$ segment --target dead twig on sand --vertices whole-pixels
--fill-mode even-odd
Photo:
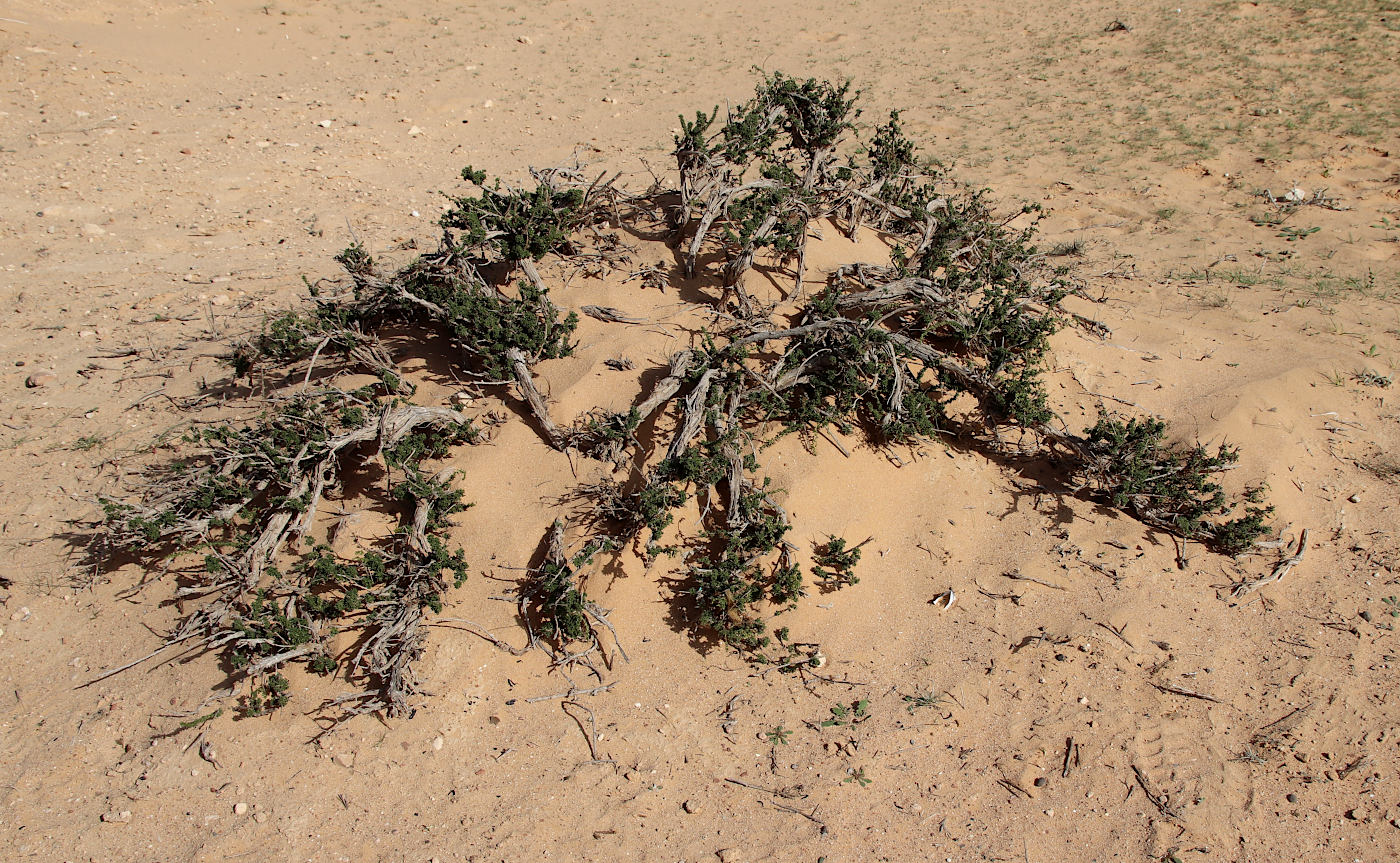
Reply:
[[[1202,700],[1213,703],[1224,703],[1215,697],[1171,684],[1167,684],[1152,682],[1151,685],[1160,691],[1185,697]]]
[[[1304,529],[1301,534],[1294,554],[1281,562],[1267,575],[1254,579],[1246,579],[1234,585],[1231,590],[1232,597],[1240,598],[1264,586],[1281,581],[1291,570],[1295,566],[1303,561],[1308,545],[1309,529]]]
[[[1148,799],[1161,814],[1173,821],[1180,823],[1181,819],[1181,813],[1170,805],[1168,795],[1156,792],[1153,788],[1144,772],[1134,763],[1132,768],[1137,782]]]

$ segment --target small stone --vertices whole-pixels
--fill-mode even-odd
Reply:
[[[249,808],[248,804],[240,801],[234,804],[233,809],[233,814],[240,816],[244,815],[248,812]]]
[[[1044,810],[1044,814],[1049,817],[1053,817],[1054,813],[1054,808]]]
[[[210,304],[214,306],[225,306],[231,304],[231,297],[226,294],[219,294],[212,296],[209,300]]]
[[[1372,622],[1372,616],[1369,611],[1362,610],[1359,615],[1361,619],[1367,622]]]
[[[417,136],[423,134],[424,130],[418,126],[416,124],[410,128],[407,135],[413,136]]]
[[[716,854],[721,863],[735,863],[740,859],[739,850],[731,848],[725,848],[717,851]]]
[[[129,823],[132,818],[132,814],[129,810],[115,811],[116,810],[105,813],[100,816],[101,821],[108,823]]]
[[[1286,801],[1290,803],[1298,803],[1298,796],[1294,793],[1288,793],[1286,796]]]
[[[29,388],[36,388],[46,386],[53,383],[57,380],[57,373],[50,371],[44,371],[35,373],[28,376],[25,381],[25,386]]]
[[[18,621],[26,619],[30,616],[30,610],[26,607],[22,607],[12,613],[10,617],[11,621]]]
[[[1082,706],[1087,706],[1089,703],[1089,698],[1081,696],[1078,700],[1078,703]]]
[[[1352,503],[1358,503],[1361,501],[1361,497],[1359,493],[1354,493],[1348,497],[1348,501]]]
[[[521,44],[529,45],[533,44],[531,37],[525,36],[517,37],[517,41]]]
[[[684,811],[689,814],[695,814],[699,812],[701,808],[700,804],[693,800],[689,800],[684,801],[683,806]]]
[[[1361,820],[1362,814],[1360,810],[1355,808],[1346,811],[1345,815],[1348,819],[1354,821]]]
[[[1039,777],[1034,780],[1035,787],[1042,788],[1048,786],[1048,778],[1044,777]]]
[[[268,818],[267,813],[259,811],[253,815],[253,820],[258,823],[265,823]]]
[[[435,751],[440,751],[444,745],[444,738],[440,735],[434,738],[431,743],[432,749]]]
[[[82,229],[82,233],[87,236],[101,236],[107,233],[106,229],[99,225],[94,223],[88,223],[83,225]]]
[[[483,102],[482,107],[488,109],[493,107],[493,100],[488,99]]]
[[[333,121],[329,119],[324,120],[320,121],[316,124],[323,128],[328,128],[332,125]]]
[[[355,761],[355,757],[354,753],[346,752],[339,752],[334,756],[333,760],[342,767],[349,768],[353,768]]]

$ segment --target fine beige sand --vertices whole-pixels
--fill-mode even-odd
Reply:
[[[1400,7],[1390,0],[1132,3],[766,2],[329,2],[325,0],[10,0],[0,4],[0,379],[0,850],[13,860],[602,861],[1382,861],[1400,858],[1399,387],[1385,386],[1400,364]],[[891,450],[788,438],[762,455],[806,549],[829,533],[868,542],[855,587],[809,597],[780,623],[823,649],[832,683],[764,672],[728,650],[691,638],[673,564],[632,558],[590,583],[631,656],[607,673],[612,689],[589,698],[606,764],[588,764],[587,715],[537,698],[570,688],[539,652],[516,658],[449,622],[435,627],[418,669],[429,694],[411,719],[355,718],[327,734],[319,703],[347,686],[292,671],[292,704],[266,718],[219,717],[201,729],[217,755],[205,760],[181,720],[235,703],[215,655],[186,656],[81,685],[156,648],[180,615],[163,572],[93,565],[98,494],[130,494],[155,442],[190,420],[176,405],[229,374],[218,358],[229,340],[300,300],[304,280],[338,275],[332,256],[356,238],[390,261],[435,242],[435,222],[464,164],[512,178],[575,156],[640,188],[667,169],[676,115],[748,97],[757,68],[856,82],[870,123],[901,107],[909,134],[1004,206],[1044,205],[1043,245],[1079,244],[1070,262],[1100,302],[1075,305],[1113,328],[1107,342],[1068,330],[1054,338],[1051,400],[1072,428],[1091,423],[1099,407],[1168,417],[1180,436],[1241,448],[1231,487],[1267,482],[1285,548],[1236,562],[1188,545],[1086,501],[1038,495],[1033,475],[943,443]],[[473,573],[441,615],[475,620],[512,645],[525,641],[507,595],[571,488],[604,468],[551,451],[514,411],[483,398],[471,410],[505,416],[492,441],[453,455],[473,507],[455,521]],[[578,354],[536,368],[558,418],[632,403],[642,374],[687,342],[685,295],[568,274],[544,262],[562,306],[615,305],[646,324],[580,323]],[[883,254],[874,237],[851,245],[829,230],[811,260],[813,280],[844,261]],[[1306,555],[1282,580],[1235,599],[1229,584],[1266,575],[1307,530]],[[403,355],[429,401],[455,393],[425,350]],[[821,727],[834,706],[868,699],[868,718],[848,727]],[[1268,196],[1309,200],[1276,226]],[[638,243],[637,264],[653,263],[661,251]]]

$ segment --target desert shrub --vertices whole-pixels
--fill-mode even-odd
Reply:
[[[557,664],[590,663],[608,616],[587,592],[591,573],[635,542],[650,563],[663,553],[679,557],[691,628],[758,659],[770,641],[767,617],[793,607],[807,592],[781,493],[761,473],[761,453],[781,435],[860,434],[874,447],[936,438],[996,454],[1013,431],[1019,459],[1053,460],[1071,490],[1225,553],[1245,552],[1268,530],[1269,508],[1259,488],[1231,497],[1218,477],[1238,462],[1234,448],[1173,444],[1162,419],[1104,417],[1078,434],[1055,414],[1043,381],[1052,335],[1067,327],[1103,328],[1064,306],[1083,286],[1036,247],[1037,206],[998,213],[984,192],[959,183],[905,135],[897,110],[872,130],[863,129],[852,85],[772,74],[741,105],[682,118],[674,143],[675,179],[633,195],[573,170],[536,171],[532,188],[510,188],[469,166],[461,174],[475,191],[450,198],[437,248],[396,267],[379,262],[358,242],[338,255],[346,281],[314,287],[306,308],[271,316],[227,357],[238,377],[280,373],[301,384],[294,394],[265,400],[263,416],[251,425],[214,424],[191,434],[181,455],[157,470],[139,501],[106,501],[109,539],[147,558],[204,553],[205,571],[187,577],[181,593],[206,600],[170,637],[224,650],[248,683],[245,712],[262,712],[287,702],[286,665],[300,661],[319,674],[344,670],[364,686],[334,702],[345,712],[409,713],[425,612],[441,611],[446,591],[467,576],[466,552],[447,544],[448,519],[467,504],[452,475],[428,467],[481,434],[457,411],[411,403],[415,392],[379,335],[444,340],[460,375],[491,396],[512,387],[549,445],[607,463],[623,474],[579,486],[584,526],[556,521],[517,591],[531,646],[552,651]],[[702,278],[715,322],[672,358],[650,394],[625,410],[593,409],[568,426],[557,423],[532,379],[533,365],[571,355],[578,316],[556,301],[536,264],[576,259],[602,219],[669,231],[684,275]],[[337,559],[312,535],[323,496],[373,453],[392,475],[383,503],[399,514],[399,529],[350,560]],[[820,220],[854,237],[863,227],[880,232],[892,251],[888,261],[840,266],[813,292],[805,282],[807,244]],[[810,573],[822,590],[856,585],[860,548],[832,535],[812,550]],[[670,547],[660,545],[679,508],[696,503],[700,527]],[[756,267],[793,287],[777,298],[756,294],[746,276]],[[365,630],[352,658],[331,655],[329,637],[347,626]],[[341,372],[369,372],[379,383],[349,392],[332,385]],[[659,439],[641,443],[639,429],[661,413]],[[665,285],[651,266],[642,284]]]

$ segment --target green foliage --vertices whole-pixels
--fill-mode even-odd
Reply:
[[[902,699],[906,706],[906,710],[911,713],[921,709],[942,707],[946,699],[944,694],[931,691],[927,693],[916,693],[912,695],[903,695]]]
[[[580,573],[591,564],[595,555],[604,548],[604,544],[593,541],[571,558],[566,558],[560,549],[551,553],[532,575],[528,591],[534,599],[540,620],[549,628],[556,643],[562,644],[568,641],[593,640],[592,627],[589,620],[589,602],[580,586],[581,580]]]
[[[323,352],[345,353],[359,345],[363,340],[356,314],[351,310],[335,304],[318,304],[309,312],[290,311],[265,319],[262,330],[255,338],[235,343],[225,360],[233,369],[236,377],[245,377],[261,362],[284,367],[307,358],[320,347]],[[351,255],[351,249],[341,255]]]
[[[291,684],[281,673],[274,673],[257,683],[247,695],[243,697],[239,713],[244,717],[249,718],[264,715],[287,704],[291,698],[287,693]]]
[[[826,541],[815,546],[813,559],[812,574],[827,590],[835,590],[845,586],[857,584],[860,580],[853,571],[861,556],[861,550],[859,546],[848,548],[845,539],[830,535]]]
[[[785,729],[781,724],[764,732],[764,739],[773,747],[780,745],[788,745],[789,741],[788,739],[793,732],[791,730]]]
[[[462,170],[462,178],[480,187],[480,196],[452,197],[452,206],[440,219],[443,228],[460,232],[458,239],[463,249],[492,248],[504,261],[538,260],[563,245],[582,223],[583,191],[578,189],[558,190],[542,182],[532,191],[503,190],[499,181],[489,188],[484,185],[486,174],[468,167]]]
[[[1274,508],[1262,505],[1262,489],[1249,489],[1242,498],[1244,516],[1228,521],[1218,521],[1236,508],[1214,476],[1237,465],[1238,451],[1221,443],[1213,455],[1200,445],[1185,447],[1166,442],[1166,422],[1153,418],[1132,418],[1125,422],[1103,413],[1087,434],[1087,447],[1096,461],[1090,468],[1089,480],[1096,495],[1148,522],[1169,528],[1181,536],[1209,542],[1224,553],[1235,554],[1250,548],[1255,540],[1268,532],[1265,521]]]
[[[860,699],[848,705],[840,704],[835,705],[830,708],[831,717],[821,722],[821,727],[846,727],[861,723],[870,717],[868,699]]]
[[[442,309],[454,340],[478,365],[477,372],[488,381],[505,381],[512,377],[512,369],[508,354],[513,349],[521,351],[531,362],[569,356],[574,352],[569,338],[578,325],[578,315],[572,311],[563,316],[545,292],[527,282],[519,283],[517,296],[509,297],[446,273],[432,279],[416,277],[422,274],[410,272],[405,280],[414,295]],[[418,307],[413,302],[403,302],[403,312],[415,314]]]
[[[766,625],[753,607],[764,600],[781,603],[790,602],[800,595],[800,572],[782,555],[774,564],[767,561],[783,544],[783,538],[790,528],[785,519],[775,510],[764,488],[753,488],[742,491],[730,504],[738,512],[722,526],[706,533],[707,546],[690,569],[692,583],[686,592],[695,599],[701,625],[711,628],[726,642],[742,650],[755,651],[767,645]]]
[[[854,782],[863,788],[871,784],[873,780],[866,776],[864,767],[860,767],[852,770],[843,782],[848,783]]]

